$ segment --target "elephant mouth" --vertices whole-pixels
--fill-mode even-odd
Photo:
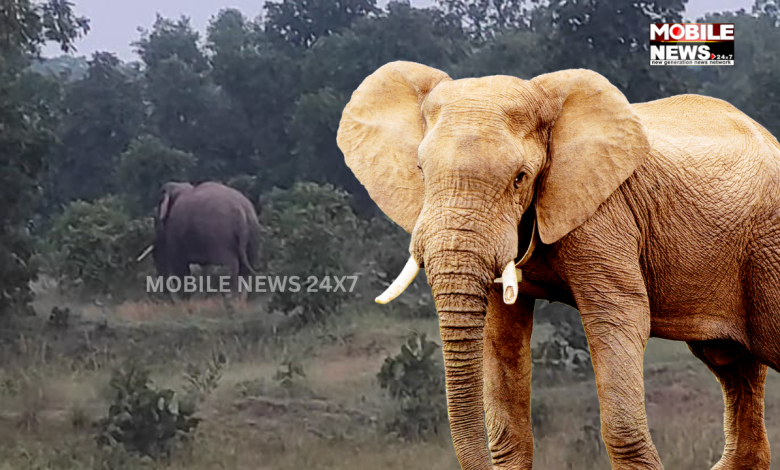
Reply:
[[[535,251],[539,237],[536,214],[532,212],[528,218],[523,217],[518,230],[525,235],[521,240],[520,246],[526,248],[522,257],[512,260],[504,267],[501,278],[494,279],[494,283],[501,283],[503,287],[503,299],[506,304],[514,304],[518,295],[518,283],[522,281],[522,271],[520,267],[527,263]],[[420,263],[411,255],[403,270],[392,284],[379,296],[374,300],[378,303],[383,304],[388,303],[397,297],[412,283],[420,269]],[[530,230],[526,227],[530,224]],[[518,249],[518,253],[523,252]]]
[[[519,246],[528,246],[522,257],[516,259],[508,264],[505,268],[501,278],[494,279],[494,283],[502,283],[504,290],[503,298],[506,304],[513,304],[517,296],[517,284],[522,281],[522,271],[520,267],[527,263],[535,250],[539,236],[536,224],[536,218],[534,217],[531,223],[531,228],[527,243],[523,243]],[[513,276],[517,280],[512,280]]]

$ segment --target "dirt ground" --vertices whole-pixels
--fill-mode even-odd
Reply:
[[[459,468],[447,431],[424,442],[404,442],[386,433],[381,423],[392,405],[377,383],[376,374],[387,356],[396,354],[410,332],[427,333],[430,338],[438,338],[436,317],[409,320],[388,315],[374,307],[345,312],[325,326],[305,327],[290,333],[282,328],[286,319],[265,313],[261,303],[251,303],[242,309],[227,312],[220,301],[198,301],[167,307],[143,303],[118,306],[73,305],[74,317],[67,330],[53,330],[45,324],[46,313],[62,299],[43,298],[38,302],[39,318],[30,319],[20,328],[4,330],[0,352],[0,470],[47,469],[189,469],[193,470],[242,469],[337,469],[348,468],[450,470]],[[184,385],[186,364],[204,362],[216,349],[227,358],[217,384],[200,406],[201,423],[193,441],[162,462],[106,456],[97,449],[89,423],[105,414],[108,405],[105,390],[112,365],[128,357],[143,357],[150,364],[155,384],[179,390]],[[707,470],[717,461],[723,448],[723,404],[719,385],[712,374],[680,343],[652,339],[647,349],[645,365],[647,408],[653,438],[666,469]],[[599,435],[598,401],[593,380],[561,384],[535,384],[534,393],[535,470],[610,468]],[[780,442],[780,376],[772,370],[767,381],[766,420],[771,444]],[[282,386],[275,376],[288,363],[299,364],[304,373]],[[535,341],[544,334],[544,328],[537,329]],[[780,469],[780,459],[776,459],[772,469]]]

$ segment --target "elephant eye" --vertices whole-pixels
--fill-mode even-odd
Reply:
[[[525,178],[526,174],[525,172],[520,172],[515,179],[514,183],[516,188],[520,185]]]
[[[418,163],[417,168],[419,169],[421,176],[423,179],[424,181],[424,174],[420,165]]]

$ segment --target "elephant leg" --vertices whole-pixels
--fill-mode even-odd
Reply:
[[[231,297],[236,298],[240,306],[244,304],[247,294],[246,289],[241,289],[242,286],[240,281],[242,275],[241,264],[239,258],[234,258],[227,264],[230,274],[231,281],[230,285]]]
[[[688,342],[690,349],[716,376],[722,387],[725,409],[724,417],[725,447],[722,457],[712,470],[766,470],[770,468],[770,449],[764,421],[764,388],[768,367],[761,363],[741,346],[734,343],[722,341]]]
[[[171,276],[179,278],[181,283],[181,287],[178,292],[171,292],[174,301],[178,301],[186,299],[190,297],[189,293],[184,292],[184,286],[185,278],[191,276],[191,272],[189,263],[184,257],[180,256],[175,252],[173,252],[171,258],[170,264],[171,272]]]
[[[613,469],[662,469],[663,467],[650,435],[646,416],[643,374],[643,354],[650,334],[649,309],[646,299],[612,294],[610,299],[588,305],[581,309],[584,328],[589,344],[595,374],[601,413],[601,432]]]
[[[613,470],[640,469],[664,469],[650,435],[646,414],[643,375],[643,355],[650,333],[650,310],[648,297],[636,254],[636,247],[626,246],[623,238],[612,239],[604,237],[596,250],[578,249],[569,253],[566,259],[571,269],[567,274],[573,295],[581,315],[591,354],[600,405],[601,433]],[[615,244],[611,246],[605,242],[614,240]]]
[[[489,293],[484,332],[484,387],[485,419],[494,469],[531,469],[533,458],[533,436],[531,422],[531,355],[530,340],[532,331],[534,299],[520,296],[514,305],[505,305],[500,288],[492,288]]]

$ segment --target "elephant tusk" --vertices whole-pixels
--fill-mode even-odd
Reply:
[[[525,264],[529,260],[535,249],[537,244],[537,237],[538,235],[536,225],[536,219],[534,219],[532,230],[532,236],[531,241],[524,255],[515,265],[517,267],[516,271],[516,275],[518,282],[522,282],[522,271],[518,268]],[[494,280],[494,283],[503,283],[503,277]]]
[[[137,258],[137,262],[141,261],[153,251],[154,247],[153,245],[149,245]]]
[[[411,256],[400,274],[397,278],[386,290],[386,291],[375,299],[376,302],[382,304],[386,304],[400,295],[411,283],[419,271],[420,267],[413,257]]]
[[[536,218],[534,218],[532,228],[531,240],[528,249],[524,255],[516,264],[517,267],[524,265],[530,258],[534,251],[537,243],[537,239]]]
[[[509,262],[503,271],[501,280],[502,280],[504,302],[509,305],[514,304],[517,298],[518,292],[518,272],[521,272],[515,266],[514,259]]]

